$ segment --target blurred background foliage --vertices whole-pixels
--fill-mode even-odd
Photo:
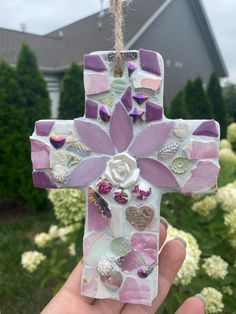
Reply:
[[[82,255],[82,246],[85,202],[83,193],[78,190],[69,190],[47,191],[35,189],[32,184],[31,171],[29,137],[33,130],[34,120],[50,118],[50,102],[44,79],[38,69],[36,57],[27,45],[23,45],[16,70],[4,62],[0,63],[0,145],[0,297],[0,308],[3,314],[27,314],[38,313],[58,290]],[[236,89],[234,85],[228,84],[222,89],[217,76],[213,73],[209,79],[206,89],[200,77],[188,82],[169,105],[165,104],[168,118],[198,119],[213,118],[221,122],[222,138],[220,145],[220,165],[219,188],[216,194],[204,196],[185,196],[178,194],[166,194],[162,200],[162,215],[170,222],[168,238],[179,235],[187,241],[187,256],[168,297],[158,313],[173,313],[184,299],[201,291],[209,301],[208,313],[236,314],[236,152]],[[63,119],[70,119],[83,113],[84,93],[82,79],[82,68],[73,63],[65,75],[60,98],[59,117]]]

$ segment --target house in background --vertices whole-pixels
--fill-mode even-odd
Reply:
[[[215,71],[219,77],[227,77],[227,70],[217,44],[203,6],[200,0],[133,0],[129,6],[124,8],[124,16],[125,24],[124,37],[127,49],[136,49],[143,48],[155,50],[162,54],[165,64],[165,101],[168,105],[174,96],[188,80],[201,76],[206,84],[211,73]],[[22,42],[29,44],[38,57],[38,64],[46,79],[52,103],[52,117],[56,118],[58,110],[60,86],[65,71],[73,61],[82,63],[83,55],[93,51],[106,50],[112,50],[113,42],[113,21],[109,12],[105,9],[104,14],[95,14],[42,36],[6,29],[0,29],[0,57],[15,66]]]

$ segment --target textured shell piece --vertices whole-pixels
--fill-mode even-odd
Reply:
[[[78,142],[77,143],[73,143],[68,145],[66,148],[66,150],[80,155],[83,156],[87,156],[91,153],[91,149],[89,147],[82,143]]]
[[[174,142],[176,143],[172,143],[164,145],[161,149],[158,154],[159,159],[169,159],[173,157],[178,151],[180,146],[180,142]]]

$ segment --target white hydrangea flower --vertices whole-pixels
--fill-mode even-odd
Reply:
[[[186,250],[186,256],[185,260],[180,269],[175,279],[174,283],[177,285],[188,285],[191,281],[196,275],[199,268],[199,264],[201,252],[199,248],[198,244],[196,240],[191,234],[175,228],[173,228],[170,224],[168,228],[167,240],[169,240],[176,237],[179,237],[186,241],[187,245]]]
[[[224,305],[222,301],[223,295],[222,293],[214,288],[210,287],[205,287],[201,292],[201,294],[205,297],[208,302],[206,309],[206,313],[208,314],[221,313],[224,307]]]
[[[192,207],[192,210],[203,216],[207,216],[216,208],[217,202],[214,196],[206,196],[205,198],[199,201],[194,203]]]
[[[50,235],[44,232],[42,233],[40,233],[35,236],[34,239],[35,244],[40,248],[44,248],[51,240],[52,239]]]
[[[236,156],[234,152],[229,148],[222,148],[219,152],[219,160],[220,164],[224,169],[228,173],[234,173],[236,164]]]
[[[40,264],[46,259],[46,256],[40,252],[36,251],[27,251],[23,253],[21,257],[21,263],[23,268],[32,273],[33,272],[37,269]]]
[[[61,240],[65,242],[65,240],[66,242],[68,238],[67,236],[72,233],[80,229],[83,226],[79,223],[71,225],[64,227],[62,227],[58,229],[58,236]]]
[[[51,238],[55,238],[58,237],[58,231],[59,229],[57,225],[51,225],[49,229],[49,232],[48,233]]]
[[[228,126],[227,131],[227,140],[232,144],[236,142],[236,123],[232,123]]]
[[[220,149],[227,148],[231,149],[232,147],[230,143],[227,139],[222,139],[220,142]]]
[[[58,190],[54,189],[56,190],[50,190],[49,193],[49,198],[53,204],[56,218],[64,225],[68,225],[73,223],[80,222],[84,219],[85,215],[85,199],[84,194],[81,190],[75,189],[64,189]]]
[[[229,241],[232,246],[232,247],[236,248],[236,208],[229,212],[224,215],[224,224],[228,227]]]
[[[219,279],[224,279],[228,272],[228,263],[221,258],[222,257],[215,255],[213,255],[208,258],[205,258],[202,267],[208,276],[215,279],[221,278]]]
[[[216,196],[217,201],[219,202],[222,207],[223,210],[226,211],[230,211],[236,208],[236,189],[234,185],[233,184],[229,184],[225,186],[218,189]]]
[[[75,243],[71,243],[68,248],[69,254],[72,256],[76,256],[76,247]]]
[[[222,287],[222,291],[224,294],[231,295],[229,296],[233,295],[233,290],[231,286],[224,286]]]

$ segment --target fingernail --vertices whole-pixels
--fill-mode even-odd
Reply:
[[[163,217],[161,216],[160,218],[160,222],[164,225],[167,230],[169,225],[169,224],[167,220]]]
[[[184,244],[185,248],[187,246],[187,242],[182,238],[180,237],[176,237],[173,239],[180,241]]]
[[[200,294],[196,294],[195,297],[197,297],[202,300],[205,306],[206,307],[208,303],[207,299],[201,294],[199,293]]]

